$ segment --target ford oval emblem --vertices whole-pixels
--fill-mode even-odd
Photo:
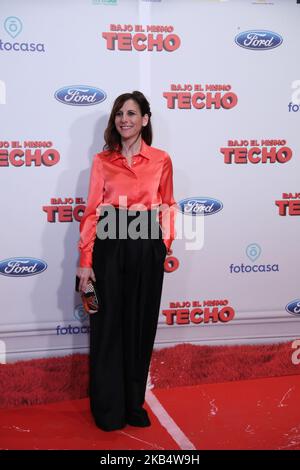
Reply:
[[[288,303],[286,307],[285,308],[287,312],[293,315],[299,316],[300,318],[300,299],[296,299]]]
[[[265,30],[250,30],[252,31],[247,31],[239,33],[235,38],[235,43],[241,47],[252,50],[262,50],[273,49],[277,47],[282,44],[283,38],[277,33],[271,31]]]
[[[187,198],[180,201],[178,203],[180,210],[184,215],[203,216],[212,215],[220,211],[223,207],[222,202],[216,199],[208,197],[190,197],[192,198]]]
[[[61,88],[55,92],[55,98],[59,101],[63,103],[68,105],[79,106],[89,106],[101,103],[106,99],[107,95],[103,90],[94,87],[79,85],[72,86],[68,86]]]
[[[7,276],[16,277],[22,277],[35,275],[40,273],[47,269],[47,263],[42,260],[34,258],[26,257],[14,257],[16,258],[11,258],[0,261],[0,274]]]

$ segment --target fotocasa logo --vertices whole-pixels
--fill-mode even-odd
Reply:
[[[4,41],[0,38],[0,51],[7,52],[45,52],[45,44],[43,43],[28,42],[26,41],[21,42],[15,41],[15,38],[20,35],[23,30],[23,24],[20,18],[13,16],[8,16],[4,21],[3,25],[5,32],[9,35],[12,40]]]
[[[81,323],[87,322],[88,318],[89,319],[88,315],[85,311],[82,304],[77,304],[74,310],[74,314],[73,314],[75,319]]]

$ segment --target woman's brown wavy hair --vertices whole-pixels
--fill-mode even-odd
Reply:
[[[107,127],[104,133],[105,144],[103,148],[105,150],[113,151],[121,146],[121,137],[117,130],[115,126],[115,117],[117,112],[121,109],[123,105],[127,100],[131,99],[135,101],[139,107],[142,117],[147,113],[149,117],[148,124],[142,128],[141,133],[142,139],[147,143],[145,144],[151,145],[152,141],[152,133],[151,116],[150,105],[148,101],[145,96],[141,92],[137,91],[133,91],[132,93],[125,93],[117,97],[114,103],[109,119]]]

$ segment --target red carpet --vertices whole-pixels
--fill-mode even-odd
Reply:
[[[300,374],[300,365],[294,365],[291,360],[291,342],[285,343],[262,345],[211,346],[200,346],[188,344],[182,344],[175,347],[155,351],[152,361],[151,374],[152,383],[158,388],[165,388],[177,386],[182,386],[259,378]]]
[[[260,377],[292,375],[300,374],[300,365],[294,365],[291,361],[291,342],[271,345],[229,346],[197,346],[189,344],[184,344],[171,348],[154,351],[151,367],[151,379],[156,388],[164,388],[249,379]],[[87,397],[88,391],[88,355],[76,355],[70,356],[17,362],[12,364],[0,364],[0,383],[5,384],[1,389],[0,402],[0,407],[12,407],[48,403]]]
[[[196,450],[218,449],[269,449],[300,450],[300,409],[299,405],[300,385],[300,375],[293,376],[201,385],[168,389],[159,389],[152,391],[166,411],[158,413],[158,420],[150,409],[152,426],[148,428],[135,428],[128,426],[121,431],[106,433],[95,427],[90,414],[87,399],[78,400],[14,409],[0,409],[0,449],[73,449],[134,450],[138,449],[151,450],[173,450],[181,448],[175,441],[176,427],[186,436],[186,441],[191,442]],[[161,422],[166,423],[164,413],[168,416],[171,424],[163,427]]]
[[[123,449],[134,450],[139,449],[156,450],[164,448],[179,449],[167,432],[159,424],[155,417],[150,413],[153,424],[150,428],[136,428],[129,426],[120,431],[108,432],[102,431],[95,426],[89,411],[89,404],[87,399],[83,399],[15,409],[0,410],[0,449],[11,449],[15,450],[30,449],[85,449],[89,450],[96,449]]]
[[[10,407],[40,404],[87,397],[88,389],[88,355],[77,355],[55,358],[37,359],[26,361],[21,361],[11,364],[0,364],[0,383],[5,384],[5,387],[1,387],[0,403],[0,407]]]

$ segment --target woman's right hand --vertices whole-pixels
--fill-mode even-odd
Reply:
[[[92,268],[86,267],[78,267],[77,270],[76,275],[80,278],[79,287],[79,291],[85,291],[89,280],[90,279],[95,282],[96,282],[96,280],[94,272]]]

